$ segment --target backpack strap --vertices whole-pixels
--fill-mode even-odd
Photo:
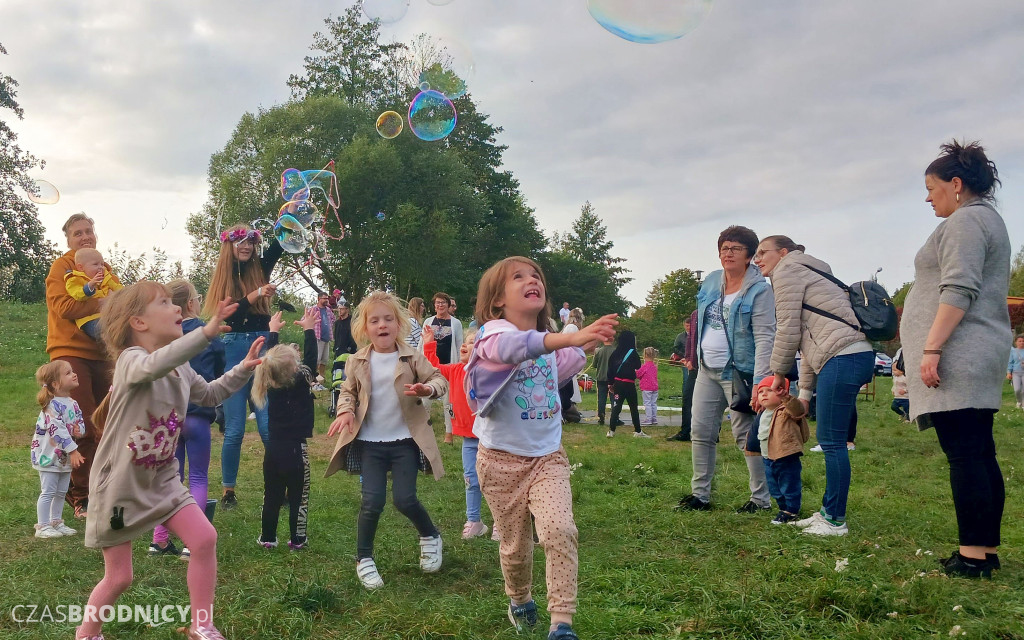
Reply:
[[[629,358],[634,352],[634,349],[630,348],[626,353],[623,358],[620,362],[613,377],[618,375],[621,370],[623,365]]]
[[[836,285],[846,292],[849,293],[849,287],[844,283],[830,274],[804,263],[798,263],[810,270],[820,275]]]
[[[802,304],[802,308],[817,314],[842,323],[852,328],[857,331],[863,332],[861,327],[851,323],[840,317],[831,313],[805,303]]]
[[[852,328],[857,331],[863,332],[862,327],[851,323],[836,315],[813,306],[803,303],[802,308],[817,314],[842,323]],[[844,283],[830,274],[804,263],[798,263],[833,283],[849,295],[849,287]]]

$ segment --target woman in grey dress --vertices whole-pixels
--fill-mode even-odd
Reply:
[[[993,415],[1001,407],[1003,379],[1012,337],[1006,301],[1009,280],[1011,248],[1004,222],[992,205],[994,188],[999,184],[996,168],[978,143],[962,144],[955,141],[941,146],[942,154],[925,169],[926,200],[942,220],[915,257],[915,281],[905,303],[901,326],[912,420],[923,430],[934,426],[941,447],[949,462],[953,500],[959,528],[959,549],[942,562],[947,574],[971,577],[988,576],[999,566],[997,553],[1005,494],[1002,474],[997,463],[993,435]]]

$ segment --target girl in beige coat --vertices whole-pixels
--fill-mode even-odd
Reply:
[[[164,285],[144,280],[112,294],[103,311],[103,340],[116,358],[112,391],[97,410],[97,422],[104,422],[105,434],[96,452],[90,480],[90,507],[86,523],[86,546],[103,550],[105,575],[91,593],[76,639],[102,640],[100,616],[104,607],[111,607],[132,582],[131,541],[163,523],[192,550],[187,576],[192,620],[186,640],[224,640],[213,625],[212,610],[216,576],[216,531],[180,480],[174,454],[189,401],[202,406],[215,406],[249,382],[263,338],[256,339],[244,360],[219,379],[209,383],[189,366],[188,361],[206,348],[222,329],[222,322],[238,305],[219,302],[207,326],[183,336],[181,309],[172,303],[171,293]]]
[[[340,435],[325,476],[329,476],[342,469],[362,476],[362,501],[357,524],[357,575],[366,589],[381,588],[383,582],[373,559],[373,545],[378,521],[386,500],[387,473],[391,471],[393,505],[412,521],[419,533],[420,567],[426,574],[439,571],[442,561],[442,541],[438,531],[416,495],[417,471],[432,472],[437,480],[443,475],[441,458],[424,403],[424,398],[438,398],[447,392],[448,384],[439,371],[405,341],[411,326],[407,311],[393,295],[377,291],[364,298],[357,310],[352,326],[353,335],[357,341],[371,343],[349,358],[346,365],[347,378],[340,393],[336,418],[328,431],[329,436]]]

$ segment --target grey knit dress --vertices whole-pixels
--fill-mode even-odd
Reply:
[[[1012,336],[1006,300],[1010,271],[1011,247],[1004,221],[991,205],[976,199],[962,205],[936,228],[915,257],[915,281],[906,299],[900,327],[905,357],[911,416],[922,430],[931,426],[928,414],[970,408],[999,410]],[[938,369],[941,385],[933,389],[925,386],[919,373],[926,339],[941,302],[965,310],[965,315],[944,345]]]

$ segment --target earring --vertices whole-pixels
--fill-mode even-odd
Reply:
[[[959,192],[955,193],[956,202],[959,203],[960,199],[959,196]]]

